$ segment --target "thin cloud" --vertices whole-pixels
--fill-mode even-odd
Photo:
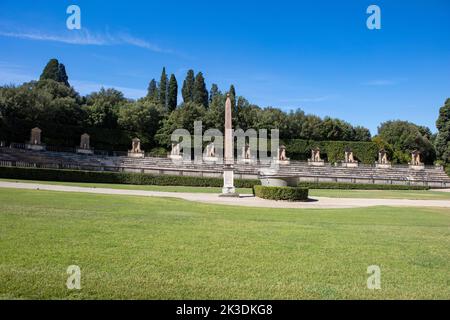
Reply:
[[[326,101],[330,99],[330,96],[320,96],[318,97],[304,97],[300,98],[288,99],[280,100],[280,102],[285,103],[291,103],[310,102],[319,102]]]
[[[135,37],[126,33],[113,34],[107,33],[93,33],[85,28],[81,30],[73,31],[69,31],[63,34],[55,34],[37,31],[6,31],[0,30],[0,36],[21,39],[39,41],[45,41],[56,42],[75,45],[113,46],[114,45],[128,45],[145,49],[153,52],[162,53],[173,53],[173,50],[164,49],[157,45],[146,40]]]

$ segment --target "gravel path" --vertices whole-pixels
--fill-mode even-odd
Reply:
[[[162,192],[154,191],[134,190],[99,188],[68,186],[13,182],[0,182],[0,188],[9,188],[35,190],[90,193],[100,194],[141,196],[178,198],[186,200],[212,204],[217,204],[256,207],[279,208],[348,208],[378,206],[429,207],[441,207],[450,208],[450,200],[417,200],[395,199],[372,199],[350,198],[341,198],[311,197],[309,202],[291,202],[266,200],[254,197],[251,195],[243,195],[238,198],[228,198],[220,197],[216,194],[200,193]]]

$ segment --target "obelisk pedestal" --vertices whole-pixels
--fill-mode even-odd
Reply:
[[[224,182],[222,192],[219,196],[226,197],[239,197],[239,194],[235,193],[234,180],[234,166],[233,168],[234,160],[233,138],[231,100],[229,94],[227,94],[225,109],[225,128],[224,151],[224,169],[223,176]]]

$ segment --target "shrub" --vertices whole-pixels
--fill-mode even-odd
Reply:
[[[215,187],[222,187],[223,183],[223,178],[199,177],[183,176],[161,175],[156,175],[140,173],[114,172],[85,171],[77,170],[62,170],[50,169],[28,168],[4,167],[0,167],[0,178],[49,181],[76,182],[101,183],[126,184],[145,185],[178,186]],[[260,184],[260,180],[240,179],[235,179],[235,186],[238,188],[251,188],[255,185]]]
[[[312,189],[344,189],[351,190],[349,189],[358,190],[356,189],[363,190],[429,190],[430,188],[426,186],[399,185],[379,184],[367,184],[345,183],[323,182],[315,183],[317,182],[299,182],[298,185],[300,187],[306,187]]]
[[[255,185],[253,188],[253,192],[255,196],[265,199],[274,200],[302,201],[306,201],[308,198],[308,189],[300,187],[279,187],[267,186]]]

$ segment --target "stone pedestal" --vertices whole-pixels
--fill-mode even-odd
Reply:
[[[177,161],[181,161],[183,160],[183,156],[182,155],[178,155],[170,154],[168,156],[169,159]]]
[[[323,160],[317,161],[313,161],[310,159],[308,159],[308,165],[313,166],[325,166],[325,161]]]
[[[256,164],[256,161],[253,159],[242,159],[238,160],[238,163],[241,164],[247,164],[251,165],[252,164]]]
[[[342,167],[351,168],[355,168],[359,166],[359,163],[357,162],[343,162],[342,165]]]
[[[144,158],[144,151],[136,152],[129,151],[128,153],[128,157],[135,158]]]
[[[26,144],[26,146],[25,146],[27,150],[40,151],[44,151],[46,150],[46,146],[42,144]]]
[[[282,165],[288,165],[290,164],[290,160],[288,159],[282,160],[278,159],[274,159],[275,164]]]
[[[234,169],[231,167],[227,167],[229,168],[224,168],[223,176],[224,186],[223,184],[222,194],[219,195],[219,197],[239,197],[239,194],[236,193],[234,185]]]
[[[376,168],[386,169],[391,168],[392,168],[392,164],[388,163],[377,163],[375,164]]]
[[[425,169],[425,165],[424,164],[412,165],[410,163],[409,168],[409,169],[416,170],[423,170]]]
[[[218,157],[207,156],[203,156],[203,161],[207,163],[214,163],[218,162],[219,158],[218,160]]]
[[[81,154],[89,155],[93,155],[94,154],[94,150],[93,149],[89,149],[81,148],[77,147],[76,149],[76,153]]]

